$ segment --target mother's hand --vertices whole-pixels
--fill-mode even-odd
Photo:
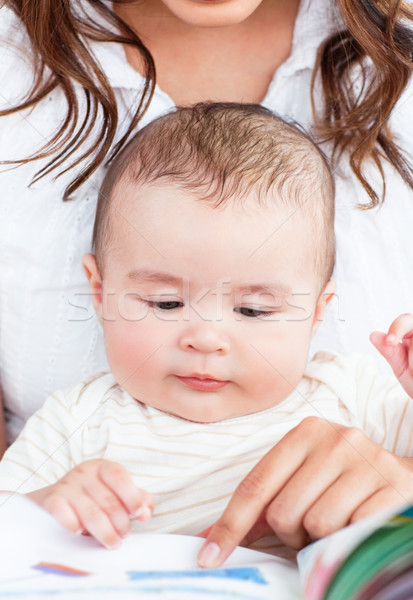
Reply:
[[[238,486],[221,518],[211,528],[198,558],[201,567],[216,567],[222,564],[238,544],[251,542],[270,533],[275,533],[283,543],[297,549],[302,547],[311,540],[321,538],[348,524],[384,508],[404,504],[413,498],[413,467],[410,460],[397,457],[374,443],[359,429],[336,424],[317,417],[310,417],[305,419],[265,455]]]

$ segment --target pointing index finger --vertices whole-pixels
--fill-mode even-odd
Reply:
[[[305,457],[305,444],[293,443],[297,441],[294,430],[292,430],[260,460],[237,487],[224,512],[220,518],[212,527],[198,557],[198,562],[201,567],[218,567],[225,561],[239,543],[243,540],[259,518],[267,505],[275,498],[286,482],[302,463]]]
[[[236,490],[220,519],[213,525],[199,556],[199,564],[203,567],[216,567],[222,564],[250,530],[261,513],[264,506],[263,501],[263,497],[252,491],[253,484],[248,483],[254,479],[252,471]],[[251,493],[248,496],[243,490],[251,487]]]

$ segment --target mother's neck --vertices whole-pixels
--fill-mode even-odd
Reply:
[[[253,102],[260,102],[265,94],[276,70],[290,55],[295,20],[300,0],[263,0],[257,9],[247,18],[241,22],[220,27],[203,27],[191,25],[172,14],[161,0],[144,1],[115,4],[117,14],[134,29],[154,57],[159,85],[177,104],[183,105],[205,100]],[[129,63],[138,71],[142,71],[141,62],[136,50],[126,47],[125,51]]]

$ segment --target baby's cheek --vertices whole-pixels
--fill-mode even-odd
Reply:
[[[292,339],[287,336],[276,343],[269,341],[260,343],[258,339],[254,345],[255,356],[250,356],[249,366],[250,373],[254,375],[250,380],[250,388],[253,395],[263,401],[263,408],[280,403],[294,390],[301,379],[305,370],[307,362],[307,354],[305,346],[301,347]]]
[[[105,337],[106,353],[111,369],[116,376],[118,374],[127,377],[146,363],[156,349],[155,345],[143,331],[139,331],[131,324],[121,327],[114,326],[105,328]]]

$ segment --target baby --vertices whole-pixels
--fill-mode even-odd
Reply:
[[[323,352],[307,363],[311,338],[335,289],[331,278],[334,262],[334,182],[324,156],[305,134],[258,105],[204,104],[171,112],[145,126],[110,165],[99,196],[94,233],[94,253],[83,257],[95,308],[104,331],[107,356],[111,370],[51,396],[27,424],[0,464],[0,489],[26,494],[72,532],[88,532],[108,548],[116,548],[131,530],[197,534],[213,526],[199,562],[205,567],[220,564],[238,541],[257,538],[256,548],[282,554],[283,543],[296,548],[316,536],[341,526],[379,507],[413,498],[413,474],[407,456],[413,456],[413,378],[409,369],[412,317],[397,318],[389,334],[375,333],[372,340],[397,371],[405,390],[394,380],[381,383],[371,363],[357,356],[342,357]],[[240,531],[231,537],[235,517]]]

